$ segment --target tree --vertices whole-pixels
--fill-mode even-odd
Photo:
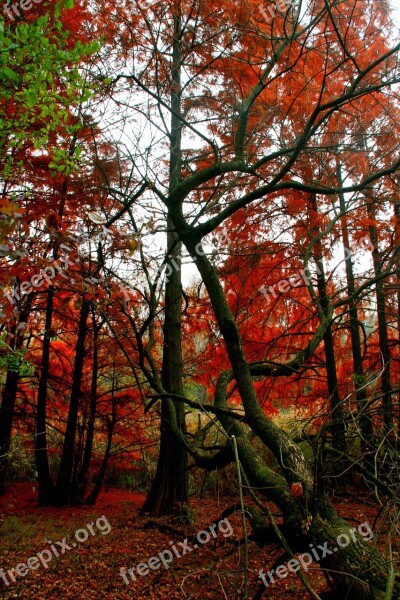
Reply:
[[[177,467],[173,477],[162,453],[156,480],[162,488],[148,497],[157,514],[170,510],[186,494],[186,451],[194,462],[208,469],[231,462],[233,435],[249,493],[273,500],[283,516],[282,530],[291,546],[303,552],[312,543],[334,545],[339,535],[351,535],[349,525],[335,514],[320,478],[319,449],[311,466],[297,441],[271,418],[276,405],[308,404],[317,445],[328,426],[335,436],[324,436],[326,452],[345,454],[345,423],[363,423],[359,407],[360,389],[346,379],[346,373],[361,374],[359,356],[352,363],[346,318],[351,308],[353,348],[357,341],[354,319],[363,313],[376,285],[381,293],[396,274],[398,249],[386,244],[394,229],[380,237],[373,269],[349,278],[343,287],[331,264],[334,246],[343,234],[343,221],[361,217],[360,228],[348,232],[348,243],[355,245],[390,207],[399,169],[399,140],[385,133],[390,107],[398,107],[398,45],[390,47],[391,31],[385,3],[327,1],[284,7],[271,21],[257,2],[212,4],[207,1],[116,6],[111,12],[107,44],[112,50],[109,61],[94,61],[91,70],[109,68],[109,79],[98,73],[114,103],[113,123],[123,123],[115,147],[123,169],[109,169],[96,157],[95,170],[102,180],[90,200],[79,194],[80,207],[65,203],[65,185],[58,193],[53,212],[58,224],[50,245],[54,258],[66,227],[65,206],[71,223],[103,218],[108,229],[116,221],[122,229],[129,228],[137,244],[116,243],[110,255],[123,272],[127,262],[137,277],[126,304],[114,302],[115,271],[107,264],[103,243],[72,271],[74,275],[108,273],[101,299],[87,296],[84,287],[73,292],[80,324],[70,342],[70,399],[59,489],[66,487],[68,503],[78,485],[84,436],[89,450],[92,426],[78,427],[83,391],[96,388],[92,378],[84,378],[85,346],[89,341],[89,303],[105,320],[133,374],[147,412],[161,400],[162,444]],[[358,542],[322,559],[322,568],[338,589],[358,598],[381,599],[390,595],[390,568],[384,556],[357,536]],[[187,346],[195,349],[194,384],[203,385],[207,402],[189,396],[182,384],[188,367],[181,367],[185,335],[198,335],[206,350],[192,339]],[[51,343],[46,344],[60,296],[57,279],[48,291],[41,377],[50,369]],[[201,306],[193,308],[196,295],[181,290],[181,265],[189,257],[198,270]],[[158,233],[167,229],[167,282],[164,298],[159,298],[161,276],[155,260]],[[215,417],[196,436],[184,430],[184,405]],[[364,370],[371,379],[376,373],[380,348],[374,331],[368,339]],[[391,427],[391,389],[384,388],[384,404],[371,384],[367,403],[386,410],[386,428]],[[113,402],[105,436],[105,453],[98,480],[103,479],[118,411]],[[217,237],[225,225],[231,240],[226,261],[216,254]],[[48,385],[43,380],[39,434],[46,434]],[[265,446],[275,458],[270,465],[258,452],[256,443]],[[217,428],[225,443],[202,444]],[[368,145],[363,146],[361,124],[368,126]],[[398,130],[397,112],[391,111],[391,128]],[[78,181],[94,178],[85,166]],[[152,239],[148,246],[137,241],[144,232]],[[393,498],[387,487],[375,477],[374,482]],[[170,449],[177,439],[184,450]],[[379,416],[373,416],[372,427],[379,427]],[[90,207],[98,212],[81,216]],[[36,220],[43,222],[44,210]]]
[[[19,181],[25,169],[25,161],[29,161],[34,153],[49,147],[50,135],[62,126],[68,127],[68,120],[75,101],[71,102],[71,97],[79,93],[81,100],[86,93],[86,85],[75,67],[83,57],[97,49],[97,44],[91,43],[85,46],[78,42],[71,46],[68,32],[63,29],[60,5],[56,5],[52,13],[40,17],[32,23],[22,23],[6,28],[1,17],[0,43],[3,49],[0,55],[0,72],[1,76],[0,101],[3,116],[0,121],[0,146],[2,157],[0,165],[0,177],[2,184],[1,217],[1,241],[10,241],[2,246],[2,255],[21,263],[24,253],[12,251],[13,244],[11,239],[14,234],[17,239],[29,229],[23,221],[23,211],[16,201],[23,194]],[[8,371],[1,404],[0,455],[0,494],[5,493],[5,478],[12,427],[13,414],[19,379],[19,369],[15,367]],[[15,322],[9,331],[14,334],[11,351],[20,350],[24,344],[24,335],[18,326],[27,322],[32,302],[32,294],[21,300],[18,279],[14,275],[9,297],[15,306]],[[70,169],[76,153],[70,154],[57,150],[54,167],[59,170]],[[11,308],[6,302],[6,313],[10,314]]]
[[[156,126],[166,133],[164,112],[180,117],[184,139],[194,138],[198,147],[183,151],[183,171],[179,182],[171,188],[165,185],[164,174],[147,173],[155,198],[164,205],[178,235],[198,269],[208,293],[218,329],[224,341],[231,368],[219,374],[213,405],[207,409],[217,414],[227,436],[236,436],[240,460],[250,484],[262,489],[278,506],[291,527],[292,537],[306,547],[309,542],[334,541],[339,535],[350,531],[347,524],[336,516],[297,444],[261,410],[253,378],[289,377],[305,369],[332,325],[335,311],[351,300],[347,297],[325,302],[321,285],[319,298],[309,276],[307,283],[314,323],[303,342],[287,361],[248,360],[240,329],[216,270],[205,249],[205,237],[229,221],[249,225],[257,209],[265,214],[294,194],[299,201],[297,218],[303,218],[302,202],[311,193],[327,205],[339,196],[362,191],[397,172],[400,164],[396,159],[387,164],[376,156],[367,173],[355,169],[354,161],[360,162],[360,152],[355,153],[358,119],[367,102],[377,113],[384,94],[397,98],[393,85],[399,81],[395,59],[400,46],[389,47],[380,30],[390,31],[384,4],[365,2],[352,3],[323,2],[301,7],[290,7],[269,23],[264,22],[260,8],[250,2],[244,7],[237,5],[182,4],[183,70],[186,74],[180,102],[185,112],[176,114],[163,91],[168,72],[150,72],[151,60],[141,53],[137,69],[120,73],[117,79],[132,82],[157,106],[161,117]],[[389,571],[385,559],[360,542],[323,561],[323,568],[331,571],[337,588],[357,598],[384,598]],[[303,244],[304,269],[308,267],[317,243],[328,238],[343,215],[332,206],[320,230]],[[276,472],[261,461],[249,442],[249,430],[271,450],[281,467]],[[148,32],[167,15],[162,7],[152,5],[138,21]],[[227,399],[236,390],[244,410],[245,427],[238,423],[238,415],[227,406]],[[170,56],[172,44],[155,35],[151,38],[159,54]],[[349,181],[341,185],[337,179],[337,156]],[[395,156],[396,143],[388,142],[385,156]],[[151,146],[142,151],[151,165]],[[295,497],[291,492],[293,484],[303,491]],[[284,226],[282,211],[276,211]],[[358,287],[353,296],[362,292]]]
[[[169,398],[162,399],[160,447],[157,469],[151,488],[142,509],[156,516],[179,511],[180,507],[188,502],[187,452],[175,434],[175,429],[185,432],[185,407]],[[183,395],[182,368],[182,318],[181,243],[175,231],[172,216],[167,214],[167,251],[168,257],[166,265],[170,274],[166,277],[165,290],[165,307],[163,331],[163,353],[161,382],[165,392],[179,395]],[[169,168],[169,186],[170,192],[180,182],[182,174],[182,132],[181,110],[182,30],[180,1],[173,6],[173,30],[170,103],[171,109],[170,153]],[[173,421],[175,427],[170,426]]]

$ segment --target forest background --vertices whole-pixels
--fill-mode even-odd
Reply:
[[[4,5],[0,33],[0,252],[1,256],[0,355],[2,394],[0,413],[0,492],[7,521],[23,528],[16,549],[25,538],[27,513],[58,520],[104,507],[101,492],[106,483],[126,506],[106,505],[120,524],[104,539],[91,540],[108,566],[107,588],[111,572],[119,578],[115,555],[126,542],[128,555],[136,556],[129,539],[143,540],[146,526],[191,539],[204,525],[231,517],[235,536],[204,550],[214,577],[209,597],[261,598],[266,591],[256,568],[258,547],[276,548],[271,569],[319,544],[331,545],[370,518],[374,539],[357,534],[357,541],[323,557],[314,574],[294,573],[294,592],[319,599],[329,588],[346,597],[374,600],[400,598],[398,527],[400,386],[399,381],[400,277],[399,40],[394,14],[386,0],[321,0],[301,2],[210,2],[206,0],[65,2],[17,2]],[[189,597],[183,588],[189,574],[158,573],[149,585],[155,597]],[[45,582],[42,598],[51,597],[59,583],[59,560],[54,572],[34,573]],[[70,597],[104,597],[97,585],[93,590],[74,588]],[[17,597],[32,597],[26,578]],[[205,598],[190,570],[195,597]],[[115,581],[111,597],[124,598]],[[29,545],[39,545],[40,526]],[[4,595],[12,593],[3,579]]]

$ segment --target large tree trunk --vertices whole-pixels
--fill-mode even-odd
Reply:
[[[148,512],[155,516],[177,512],[182,504],[187,504],[188,500],[187,452],[176,437],[172,429],[185,430],[185,418],[184,405],[165,398],[161,407],[161,425],[160,448],[156,473],[150,491],[142,508],[142,512]],[[182,313],[181,252],[182,245],[175,231],[170,213],[167,218],[167,246],[169,254],[167,269],[168,275],[165,286],[165,315],[163,333],[162,385],[167,392],[182,395],[183,391],[182,380],[182,334],[181,317]],[[178,6],[174,15],[174,32],[171,103],[172,107],[171,122],[170,190],[179,182],[181,174],[181,133],[182,125],[179,117],[181,113],[181,25],[180,6]]]
[[[161,427],[160,450],[156,473],[149,492],[141,512],[150,513],[154,516],[179,513],[182,505],[188,503],[187,464],[187,455],[170,428],[171,419],[175,420],[178,427],[184,431],[184,405],[177,407],[175,403],[163,399],[161,410]]]
[[[249,365],[243,351],[240,333],[227,301],[216,271],[205,256],[198,240],[184,221],[180,206],[175,206],[175,225],[199,270],[208,292],[219,327],[224,339],[232,368],[232,372],[220,377],[216,395],[216,402],[226,397],[227,384],[233,379],[240,394],[249,427],[273,453],[279,463],[282,475],[275,473],[266,466],[246,441],[246,435],[240,431],[241,426],[235,422],[235,431],[229,417],[224,425],[224,417],[219,417],[228,435],[237,434],[239,457],[249,481],[259,488],[279,506],[294,536],[302,544],[332,542],[335,547],[337,536],[350,529],[346,523],[337,517],[325,494],[318,489],[311,470],[301,450],[287,434],[266,417],[259,405],[253,384],[252,375],[287,375],[293,373],[317,347],[322,340],[332,318],[331,309],[321,320],[321,324],[307,348],[289,363],[279,368],[268,365]],[[383,600],[386,583],[389,573],[389,563],[378,551],[371,554],[371,545],[361,538],[357,542],[328,557],[321,566],[329,570],[330,576],[339,590],[348,589],[351,583],[351,598],[358,600]],[[294,499],[290,490],[293,483],[302,484],[302,496]],[[400,594],[398,587],[396,593]]]
[[[187,459],[187,453],[177,439],[173,430],[179,429],[185,431],[185,410],[183,405],[168,399],[163,399],[161,405],[161,425],[160,448],[156,473],[150,490],[142,509],[144,513],[148,512],[155,516],[177,512],[181,505],[188,502]],[[174,270],[166,284],[165,305],[165,318],[163,332],[164,339],[162,371],[162,385],[167,392],[182,395],[182,358],[181,335],[181,278],[180,269]],[[180,265],[180,251],[181,245],[177,244],[171,254],[173,262]],[[169,249],[176,241],[176,236],[171,229],[172,223],[168,218],[169,227],[168,242]]]

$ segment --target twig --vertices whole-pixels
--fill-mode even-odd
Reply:
[[[240,502],[244,536],[244,581],[245,585],[244,592],[244,599],[246,600],[248,597],[248,565],[249,561],[248,556],[248,539],[246,518],[244,506],[242,484],[241,470],[241,466],[239,458],[236,439],[233,434],[231,437],[233,443],[235,460],[237,469],[238,482],[239,490],[239,496]]]
[[[282,546],[291,559],[294,559],[294,555],[289,546],[285,538],[277,525],[271,512],[268,507],[263,504],[257,497],[252,488],[248,484],[248,491],[250,495],[253,499],[259,508],[267,515],[270,522],[272,528],[280,542]],[[308,579],[300,570],[296,573],[304,587],[310,594],[314,600],[321,600],[320,596],[315,592]],[[256,598],[261,597],[257,593]],[[261,585],[265,588],[264,584]]]

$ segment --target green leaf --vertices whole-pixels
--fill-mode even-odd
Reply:
[[[60,16],[62,11],[62,2],[60,1],[55,4],[54,11],[54,17],[57,19],[59,19]]]
[[[0,116],[0,153],[3,158],[0,162],[0,178],[7,179],[17,171],[22,172],[25,164],[12,162],[13,151],[21,147],[28,140],[38,151],[48,144],[51,132],[59,131],[61,136],[80,130],[81,123],[70,124],[70,113],[96,93],[96,83],[91,86],[84,83],[79,68],[83,59],[101,46],[97,43],[83,44],[78,40],[72,40],[61,19],[63,11],[74,6],[73,0],[57,1],[48,5],[49,13],[40,17],[33,23],[21,22],[5,32],[0,14],[0,102],[11,98],[17,109],[15,117],[11,120],[4,115]],[[54,149],[48,149],[49,153],[53,154],[50,169],[53,176],[59,173],[73,173],[80,158],[80,149],[75,150],[74,157],[53,153]]]
[[[19,79],[17,75],[13,70],[8,67],[4,67],[3,69],[3,73],[10,79],[17,82],[19,81]]]
[[[36,90],[32,88],[26,91],[26,97],[28,106],[32,108],[33,107],[36,105],[38,99],[37,90]]]

